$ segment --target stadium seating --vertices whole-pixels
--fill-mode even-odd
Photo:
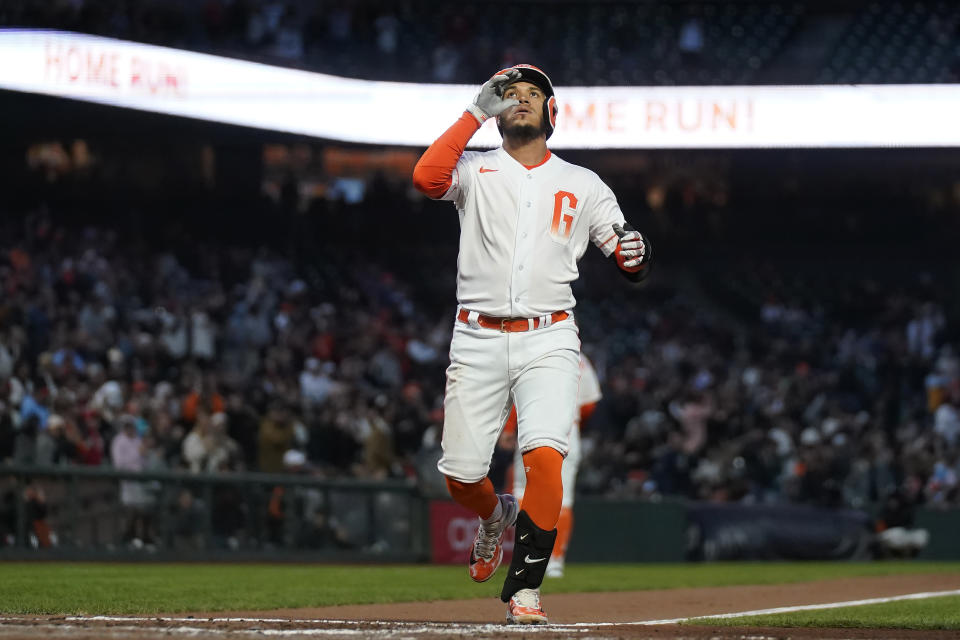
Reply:
[[[960,4],[949,2],[873,2],[854,18],[833,50],[828,63],[820,70],[817,81],[827,83],[938,83],[956,81],[960,54]]]
[[[236,3],[135,0],[121,4],[110,0],[88,0],[80,4],[11,2],[0,7],[0,25],[67,29],[369,79],[426,82],[476,83],[505,64],[530,61],[549,69],[557,85],[650,85],[769,84],[813,81],[827,83],[907,83],[956,81],[960,67],[960,48],[957,37],[960,7],[951,2],[872,2],[849,0],[840,3],[711,1],[683,2],[624,1],[606,2],[571,1],[554,11],[542,2],[438,3],[416,0],[399,5],[371,1],[320,5],[299,0],[264,0]],[[823,37],[813,57],[793,55],[813,33]]]

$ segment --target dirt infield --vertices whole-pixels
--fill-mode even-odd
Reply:
[[[462,600],[263,611],[226,612],[147,617],[91,617],[69,616],[45,617],[10,616],[0,619],[0,640],[34,640],[38,638],[148,640],[182,637],[201,638],[240,638],[274,636],[296,638],[382,638],[386,639],[507,638],[550,640],[561,638],[608,638],[673,640],[682,638],[817,639],[899,638],[920,639],[957,638],[957,631],[810,629],[765,629],[738,627],[699,627],[652,623],[695,617],[781,607],[831,603],[918,593],[960,589],[960,574],[856,578],[785,585],[755,586],[580,594],[549,594],[549,582],[543,600],[552,625],[544,627],[513,627],[502,624],[505,606],[497,600]]]

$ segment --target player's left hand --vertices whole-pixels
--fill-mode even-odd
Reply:
[[[613,229],[618,237],[621,251],[620,252],[624,259],[623,266],[631,268],[641,265],[646,257],[646,246],[642,235],[637,231],[632,229],[626,230],[618,224],[614,224]]]
[[[473,102],[467,107],[467,111],[473,114],[481,124],[488,119],[499,115],[508,108],[518,105],[519,101],[515,99],[506,99],[502,97],[506,86],[520,79],[520,72],[515,69],[509,69],[503,73],[494,76],[481,87]]]

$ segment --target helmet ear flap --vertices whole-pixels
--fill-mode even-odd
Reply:
[[[553,132],[556,126],[556,121],[558,113],[558,108],[555,96],[550,96],[544,104],[544,111],[543,116],[547,131],[546,132],[546,138],[549,139]]]

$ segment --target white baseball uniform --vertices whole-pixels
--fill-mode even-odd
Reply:
[[[561,472],[563,487],[562,507],[573,507],[577,473],[581,459],[580,432],[581,424],[580,407],[598,402],[602,398],[602,394],[598,377],[594,368],[588,358],[581,354],[580,365],[580,381],[577,396],[577,409],[574,421],[569,430],[569,451],[563,463]],[[514,459],[513,488],[512,494],[521,501],[525,490],[525,482],[526,478],[522,454],[518,446]]]
[[[478,482],[487,475],[495,444],[512,405],[518,409],[518,448],[523,452],[547,445],[567,455],[570,426],[577,416],[577,389],[580,376],[578,331],[572,313],[575,302],[570,285],[579,275],[577,263],[591,240],[607,257],[615,251],[618,239],[611,226],[626,223],[613,193],[593,171],[566,162],[548,151],[543,162],[530,168],[520,163],[501,148],[489,152],[463,152],[452,174],[452,184],[441,199],[455,202],[461,222],[457,285],[458,313],[465,312],[468,322],[455,321],[447,379],[441,461],[437,464],[441,473],[464,482]],[[504,332],[479,326],[477,315],[529,319],[530,331]],[[550,314],[565,310],[570,317],[553,323]]]

